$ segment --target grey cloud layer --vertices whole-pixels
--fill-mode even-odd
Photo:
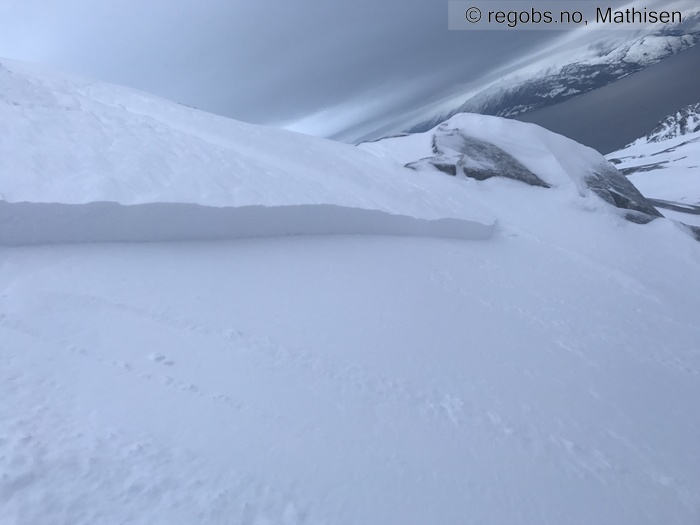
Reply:
[[[250,122],[285,124],[313,133],[351,139],[367,132],[372,126],[389,128],[403,115],[451,93],[502,64],[556,37],[553,32],[483,32],[447,31],[447,1],[437,0],[272,1],[174,0],[123,0],[119,2],[72,0],[57,2],[6,0],[0,11],[0,56],[43,62],[93,77],[149,91],[183,103]]]

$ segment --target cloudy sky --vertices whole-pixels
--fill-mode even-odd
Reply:
[[[185,104],[249,122],[281,126],[319,135],[351,141],[375,130],[392,130],[456,97],[460,102],[463,94],[513,62],[546,48],[563,35],[556,31],[447,31],[447,0],[0,0],[0,56],[49,64],[63,70],[148,91]]]

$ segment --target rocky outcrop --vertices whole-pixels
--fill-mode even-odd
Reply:
[[[442,126],[433,135],[432,143],[435,156],[422,159],[405,165],[406,167],[419,170],[432,167],[440,171],[454,176],[461,175],[478,180],[484,180],[494,177],[500,177],[516,180],[534,186],[549,188],[550,186],[511,155],[494,144],[467,134],[460,130]]]
[[[601,164],[601,165],[584,178],[586,186],[608,203],[618,208],[626,211],[625,218],[632,222],[644,224],[663,216],[639,191],[628,179],[610,164]]]
[[[434,129],[432,136],[432,151],[435,155],[407,163],[405,167],[416,170],[436,170],[451,176],[470,178],[481,181],[496,177],[508,179],[543,188],[553,187],[512,155],[489,141],[475,137],[466,131],[447,122]],[[606,202],[624,212],[624,217],[629,221],[643,224],[663,216],[637,189],[631,182],[610,163],[601,158],[601,162],[593,165],[578,181]]]
[[[659,142],[700,131],[700,103],[696,103],[685,107],[661,121],[654,129],[647,134],[645,138],[648,143],[655,142]]]

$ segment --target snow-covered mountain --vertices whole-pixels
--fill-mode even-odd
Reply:
[[[700,103],[687,106],[663,120],[650,132],[643,138],[633,144],[659,142],[698,132],[700,129]]]
[[[664,215],[691,225],[700,227],[700,104],[692,104],[663,119],[658,125],[647,134],[618,151],[606,155],[617,167],[654,205],[663,210]]]
[[[556,104],[614,82],[700,43],[700,13],[686,19],[684,30],[664,30],[610,46],[603,43],[589,49],[584,56],[579,56],[573,61],[547,66],[538,71],[516,72],[489,86],[469,98],[461,105],[453,110],[436,115],[411,127],[408,132],[422,132],[431,129],[455,114],[467,112],[508,117],[513,117],[544,107]]]
[[[693,400],[700,397],[700,326],[700,245],[673,222],[662,217],[597,152],[531,124],[478,115],[460,115],[429,132],[353,146],[227,120],[128,89],[73,78],[0,59],[0,437],[0,522],[16,524],[319,524],[612,523],[621,524],[694,523],[700,516],[700,425]]]

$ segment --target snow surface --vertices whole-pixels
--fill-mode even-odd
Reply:
[[[257,126],[219,117],[125,88],[79,80],[28,65],[2,59],[0,71],[0,200],[13,201],[76,203],[107,201],[128,204],[175,202],[215,206],[331,204],[430,219],[449,217],[491,221],[465,188],[461,191],[443,178],[412,174],[357,151],[353,146],[285,131]]]
[[[700,332],[700,245],[666,218],[633,225],[580,183],[582,174],[604,160],[594,151],[531,125],[494,118],[459,116],[459,126],[507,151],[553,187],[541,188],[502,178],[479,181],[405,169],[402,164],[433,154],[423,135],[353,147],[222,119],[122,88],[75,80],[3,60],[0,112],[0,314],[0,525],[145,524],[340,525],[589,524],[695,524],[700,518]]]
[[[700,122],[700,104],[695,104],[681,110],[663,121],[647,135],[638,139],[622,149],[607,155],[638,189],[647,197],[690,205],[700,205],[700,130],[697,126]]]
[[[700,227],[700,215],[696,210],[694,214],[691,208],[688,213],[666,208],[662,208],[663,214],[665,217],[682,222],[688,225],[696,226]]]

